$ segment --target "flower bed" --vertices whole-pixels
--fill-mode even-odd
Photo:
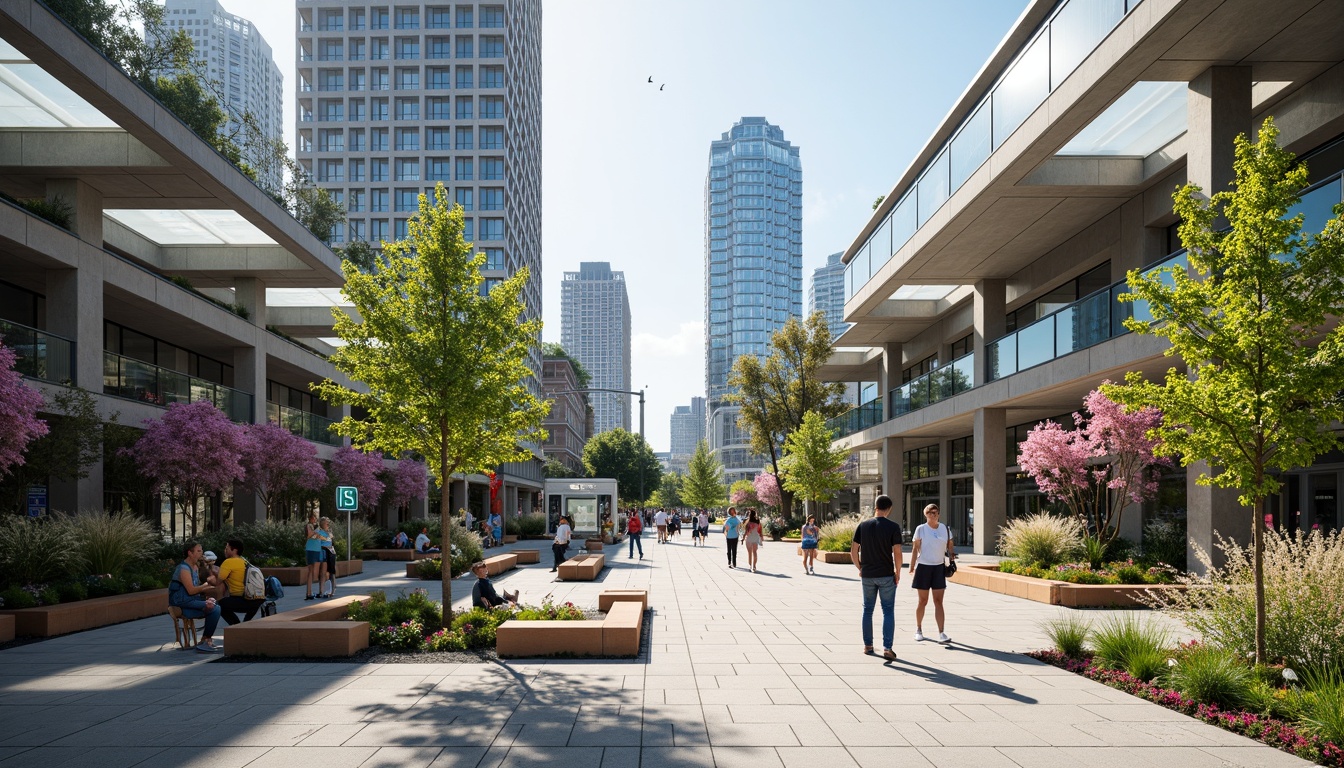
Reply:
[[[1325,766],[1344,768],[1344,749],[1333,742],[1306,732],[1283,720],[1242,710],[1224,709],[1215,704],[1201,703],[1155,683],[1142,680],[1122,670],[1108,669],[1094,664],[1091,655],[1076,660],[1052,649],[1026,654],[1033,658],[1123,691],[1202,721],[1257,740],[1265,744]]]
[[[950,582],[1044,603],[1069,607],[1144,607],[1153,593],[1179,592],[1187,588],[1181,584],[1126,585],[1122,584],[1079,584],[1035,576],[1028,576],[1001,571],[1000,566],[992,564],[961,564],[956,574],[949,578]]]
[[[1047,567],[1009,559],[1000,562],[998,568],[1001,572],[1074,584],[1103,585],[1138,585],[1171,584],[1176,582],[1178,573],[1174,568],[1160,564],[1149,567],[1136,563],[1132,559],[1107,563],[1095,569],[1084,563],[1073,562]]]

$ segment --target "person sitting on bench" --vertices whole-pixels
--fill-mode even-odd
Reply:
[[[438,547],[433,546],[427,531],[427,527],[423,527],[415,542],[415,551],[422,553],[437,553],[441,551]]]
[[[398,532],[392,541],[392,546],[397,549],[405,549],[410,548],[410,541],[406,531],[398,531]]]
[[[517,591],[511,592],[505,591],[502,598],[496,591],[489,578],[486,564],[482,561],[477,561],[471,566],[471,570],[478,577],[472,588],[472,606],[483,608],[487,610],[502,606],[507,603],[513,606],[517,605],[519,595]]]
[[[244,597],[244,586],[247,564],[242,555],[243,545],[240,540],[231,539],[226,542],[224,549],[225,559],[219,569],[218,580],[217,604],[221,610],[221,616],[228,626],[239,624],[238,611],[244,614],[243,622],[251,621],[265,602],[264,598],[250,600]]]

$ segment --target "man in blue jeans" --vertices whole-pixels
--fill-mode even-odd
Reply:
[[[888,660],[894,660],[898,657],[892,649],[895,627],[894,600],[903,564],[901,527],[888,518],[893,505],[890,497],[883,495],[876,499],[874,517],[859,524],[855,530],[850,552],[852,562],[860,572],[863,592],[862,630],[865,654],[874,655],[872,621],[875,604],[880,597],[883,619],[883,657]]]

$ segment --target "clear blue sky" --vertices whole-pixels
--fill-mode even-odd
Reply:
[[[646,430],[654,451],[667,451],[672,408],[704,393],[703,331],[704,189],[709,143],[744,115],[761,115],[782,127],[788,139],[802,148],[804,289],[827,254],[845,249],[870,215],[873,198],[887,192],[1027,5],[1026,0],[832,0],[826,3],[779,0],[546,0],[543,15],[543,261],[545,340],[560,340],[560,277],[584,260],[607,261],[626,274],[633,316],[633,389],[647,385]],[[266,0],[221,0],[226,8],[259,24],[286,78],[288,140],[293,145],[294,5]]]

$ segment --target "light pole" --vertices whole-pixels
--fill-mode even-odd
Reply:
[[[631,391],[608,388],[582,388],[580,389],[572,389],[554,393],[555,395],[574,394],[580,394],[596,392],[601,392],[621,394],[638,395],[639,399],[639,435],[641,439],[641,443],[645,443],[645,421],[644,417],[645,407],[645,389]],[[644,498],[644,468],[641,460],[640,465],[640,497],[642,506]]]

